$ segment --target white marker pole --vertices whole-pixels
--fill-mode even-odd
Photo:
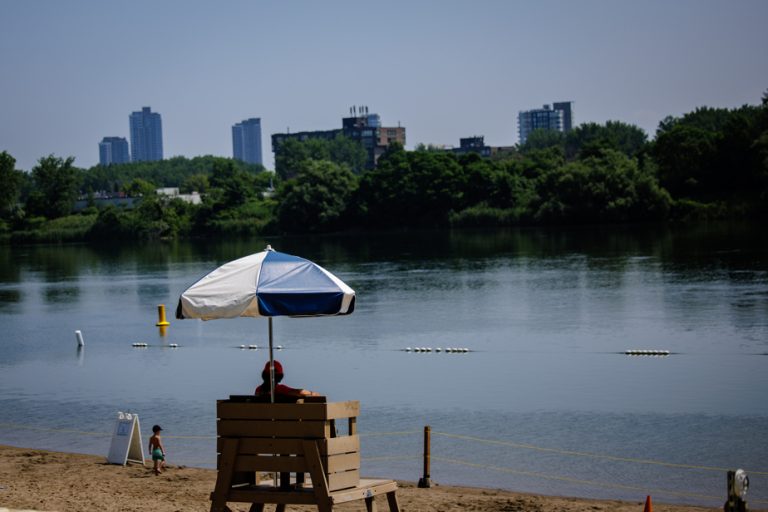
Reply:
[[[84,342],[82,334],[80,330],[76,330],[75,333],[78,345],[78,347],[82,347],[84,346]]]

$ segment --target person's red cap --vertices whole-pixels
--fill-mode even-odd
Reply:
[[[276,360],[274,360],[274,371],[276,375],[283,375],[283,370],[282,366],[280,362]],[[264,367],[263,372],[267,372],[267,374],[270,370],[270,363],[271,362],[267,361]]]

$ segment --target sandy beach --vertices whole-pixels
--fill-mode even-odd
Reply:
[[[217,472],[213,470],[170,465],[166,472],[158,476],[154,475],[149,464],[145,468],[138,464],[123,466],[107,464],[104,457],[11,447],[0,445],[0,509],[68,512],[73,511],[136,511],[179,512],[208,511],[210,506],[209,496],[214,487]],[[641,512],[645,501],[631,502],[593,500],[524,494],[500,490],[435,485],[428,489],[419,489],[414,482],[399,481],[398,498],[402,511],[475,511],[592,512],[596,511]],[[653,500],[654,512],[702,512],[722,509],[666,504]],[[341,505],[338,510],[365,510],[364,502],[360,501]],[[244,504],[230,504],[232,511],[247,511],[249,507]],[[379,510],[388,510],[386,500],[377,497]],[[287,510],[317,510],[310,507],[290,506]]]

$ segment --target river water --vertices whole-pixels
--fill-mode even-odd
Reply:
[[[48,246],[0,247],[0,444],[107,455],[117,410],[138,413],[146,445],[152,423],[162,424],[170,463],[215,468],[215,399],[252,392],[267,356],[267,320],[178,321],[171,318],[180,292],[222,262],[261,250],[269,242],[278,250],[315,260],[339,276],[358,292],[355,314],[343,317],[274,320],[277,355],[286,368],[286,383],[323,392],[332,400],[360,400],[363,475],[416,480],[422,475],[423,426],[432,427],[431,481],[441,484],[461,484],[539,493],[642,501],[648,493],[660,501],[722,506],[726,490],[726,470],[744,468],[750,476],[749,504],[768,509],[768,241],[759,226],[718,224],[676,228],[634,227],[443,232],[166,243],[136,246]],[[163,335],[156,326],[158,304],[166,304],[171,325]],[[669,349],[667,357],[626,356],[626,349]],[[74,330],[82,330],[86,347],[78,351]],[[405,351],[406,347],[432,347],[432,353]],[[462,353],[444,351],[456,347],[470,349]]]

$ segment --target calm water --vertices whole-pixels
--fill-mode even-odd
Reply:
[[[363,237],[292,238],[215,243],[156,244],[139,247],[0,247],[0,443],[107,455],[116,410],[138,412],[146,443],[152,423],[163,424],[170,463],[209,467],[215,465],[215,399],[252,392],[267,356],[266,350],[240,350],[240,344],[267,344],[266,320],[174,321],[164,337],[155,326],[157,304],[166,304],[171,317],[180,292],[220,263],[263,249],[268,241],[278,250],[307,257],[333,271],[357,291],[357,311],[348,317],[275,320],[275,338],[288,383],[322,391],[333,400],[360,399],[364,475],[417,480],[421,474],[422,428],[429,424],[433,430],[432,480],[442,484],[464,484],[549,494],[641,500],[650,493],[656,500],[722,506],[727,469],[745,468],[751,477],[750,505],[768,509],[768,242],[759,227],[717,225],[683,229],[637,228],[420,233]],[[404,347],[469,347],[470,353],[408,353]],[[669,357],[629,357],[622,353],[630,348],[671,350]],[[87,346],[78,352],[74,332],[81,329]],[[148,342],[148,349],[132,348],[133,342]]]

